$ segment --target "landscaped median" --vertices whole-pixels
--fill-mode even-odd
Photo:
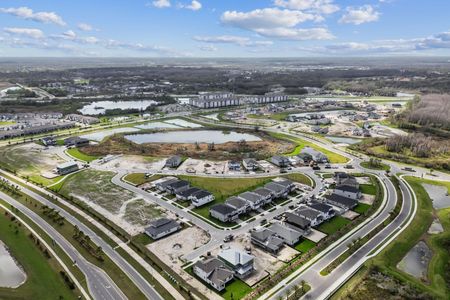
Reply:
[[[100,157],[96,156],[88,155],[84,153],[77,148],[70,148],[65,151],[66,153],[67,154],[75,159],[88,163],[93,161],[99,158]]]

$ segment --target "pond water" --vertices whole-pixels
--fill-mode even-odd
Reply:
[[[352,144],[360,143],[362,140],[363,139],[359,139],[347,137],[343,137],[329,136],[324,136],[328,139],[335,143],[342,143],[351,145]]]
[[[125,128],[119,128],[106,130],[104,131],[96,132],[89,134],[84,135],[80,136],[89,140],[100,142],[105,138],[114,134],[119,133],[136,132],[140,130],[136,128],[127,127],[123,127]]]
[[[164,121],[164,123],[172,124],[178,126],[190,128],[198,128],[203,127],[202,125],[184,120],[182,119],[172,119]]]
[[[149,122],[151,123],[147,123],[140,125],[135,126],[135,128],[142,129],[178,129],[182,127],[178,126],[177,126],[173,124],[170,124],[162,122]]]
[[[437,185],[427,184],[425,183],[421,185],[425,188],[425,189],[429,196],[432,201],[433,207],[436,209],[441,209],[445,208],[450,207],[450,197],[448,194],[448,190],[446,187]]]
[[[237,142],[244,139],[248,142],[255,141],[261,141],[261,138],[254,135],[243,133],[233,132],[235,131],[225,132],[217,130],[193,130],[191,131],[182,131],[160,132],[148,134],[137,134],[124,136],[129,140],[138,144],[149,143],[196,143],[194,142],[203,143],[211,143],[220,144],[228,142]]]
[[[106,110],[119,109],[124,110],[131,109],[135,109],[144,110],[150,106],[158,104],[153,100],[142,100],[138,101],[99,101],[88,104],[78,110],[84,115],[96,115],[105,114]]]
[[[18,265],[8,251],[6,247],[2,241],[0,241],[0,287],[5,288],[16,288],[25,282],[26,278],[26,274]]]
[[[398,264],[397,267],[401,270],[419,279],[422,278],[427,278],[427,273],[428,265],[430,261],[432,256],[432,252],[429,248],[425,242],[421,241],[415,245]]]

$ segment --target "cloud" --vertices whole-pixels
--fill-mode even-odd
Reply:
[[[94,30],[93,26],[89,24],[85,23],[79,23],[77,26],[78,29],[82,31],[90,31]]]
[[[8,28],[4,28],[4,32],[8,33],[9,34],[25,36],[26,37],[36,39],[40,39],[44,38],[44,34],[41,30],[34,28],[24,28],[10,27],[6,27]]]
[[[204,46],[199,46],[199,49],[206,52],[214,52],[218,51],[218,48],[212,45],[202,45]]]
[[[266,37],[282,39],[287,40],[296,40],[300,41],[311,40],[330,40],[335,38],[334,36],[328,29],[319,27],[317,28],[309,28],[305,29],[301,28],[286,28],[281,27],[277,28],[273,28],[265,29],[265,28],[254,30],[261,35]]]
[[[166,8],[171,7],[171,3],[170,0],[156,0],[152,2],[151,5],[158,8]],[[147,6],[149,6],[148,3]]]
[[[78,36],[73,30],[69,30],[61,34],[55,35],[51,35],[50,38],[54,40],[63,40],[70,41],[75,43],[84,44],[96,44],[100,42],[101,41],[97,38],[93,36],[83,37]]]
[[[290,9],[294,10],[307,11],[315,13],[324,14],[331,14],[340,10],[339,6],[333,3],[333,0],[275,0],[274,5],[281,7]]]
[[[191,0],[193,1],[189,4],[178,3],[177,6],[177,8],[183,9],[187,9],[195,11],[200,10],[202,7],[202,5],[199,1],[195,0]]]
[[[253,41],[248,38],[244,37],[227,35],[223,35],[221,36],[195,36],[193,39],[200,42],[209,43],[235,44],[236,45],[246,47],[260,47],[269,46],[273,44],[273,42],[271,41]]]
[[[349,23],[353,24],[358,25],[365,23],[378,21],[377,20],[379,19],[380,13],[374,9],[371,5],[363,5],[365,6],[355,7],[347,7],[345,13],[338,22],[343,23]]]
[[[35,12],[31,9],[27,7],[21,7],[17,8],[0,8],[0,12],[15,16],[22,19],[31,20],[42,23],[51,23],[62,26],[65,26],[66,24],[60,16],[53,12]]]

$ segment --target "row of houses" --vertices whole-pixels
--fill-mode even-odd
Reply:
[[[184,180],[180,180],[174,177],[166,177],[155,182],[155,186],[158,190],[162,192],[166,192],[176,196],[177,200],[187,201],[191,201],[192,205],[196,207],[199,207],[207,203],[214,201],[215,198],[214,195],[207,191],[197,188],[190,186],[189,182]]]
[[[262,95],[248,96],[241,97],[229,92],[207,92],[203,93],[200,93],[197,98],[192,98],[189,100],[189,104],[196,107],[201,108],[214,108],[230,106],[236,106],[247,103],[256,104],[260,104],[278,102],[288,101],[288,96],[280,93],[275,93],[273,92]]]
[[[216,204],[210,208],[210,215],[215,218],[223,222],[233,222],[241,215],[256,210],[278,198],[286,198],[290,192],[292,192],[295,188],[294,182],[290,180],[282,178],[277,178],[267,184],[263,187],[250,191],[244,192],[236,196],[231,197],[226,200],[225,203]]]
[[[193,271],[198,277],[218,291],[222,291],[225,287],[227,283],[231,281],[235,277],[242,279],[251,275],[254,270],[254,259],[255,257],[245,252],[232,248],[223,250],[219,253],[217,258],[213,257],[201,261],[197,261],[193,266]]]
[[[53,124],[35,125],[29,127],[25,127],[20,129],[0,130],[0,139],[6,139],[19,137],[31,135],[41,134],[54,131],[73,128],[75,127],[75,123],[69,122],[58,122]]]

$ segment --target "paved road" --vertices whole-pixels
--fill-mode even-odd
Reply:
[[[21,191],[32,198],[60,212],[60,215],[64,217],[67,221],[76,226],[87,235],[88,235],[95,244],[102,247],[103,251],[133,282],[148,299],[162,300],[163,299],[150,283],[137,271],[119,254],[106,242],[88,227],[83,223],[66,211],[57,205],[38,194],[22,186],[21,187]],[[122,298],[109,298],[112,299],[124,299]],[[97,299],[103,299],[102,297]]]
[[[0,193],[0,198],[16,208],[31,220],[50,236],[72,260],[84,274],[86,278],[89,291],[93,298],[96,299],[107,300],[112,299],[116,300],[127,299],[126,297],[107,274],[103,270],[88,262],[60,233],[34,212],[11,197],[1,192]]]

